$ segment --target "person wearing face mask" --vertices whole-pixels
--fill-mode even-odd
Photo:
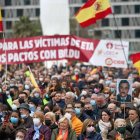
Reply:
[[[76,115],[74,108],[73,107],[69,108],[71,107],[67,108],[66,107],[65,113],[68,114],[69,114],[72,125],[72,129],[76,132],[76,136],[79,136],[77,135],[81,134],[82,128],[83,127],[83,123],[81,121]]]
[[[33,126],[30,128],[28,130],[24,140],[43,140],[41,139],[46,140],[50,140],[51,136],[51,131],[47,126],[43,124],[44,120],[44,116],[42,112],[35,112],[33,116]]]
[[[31,112],[30,114],[31,118],[34,114],[34,112],[36,112],[38,104],[38,102],[32,98],[30,98],[28,102],[29,108]]]
[[[81,135],[78,136],[78,140],[102,140],[102,138],[100,134],[96,132],[95,127],[95,122],[91,119],[86,119],[83,124],[82,132]]]
[[[87,114],[83,111],[82,102],[78,101],[74,104],[76,116],[83,122],[85,119],[90,118]]]
[[[21,117],[23,120],[23,124],[26,128],[30,128],[33,124],[33,121],[30,115],[31,112],[30,109],[29,105],[25,103],[22,103],[19,107],[19,112],[20,110]]]
[[[99,117],[97,113],[97,111],[95,107],[94,108],[92,104],[87,102],[84,106],[84,111],[89,117],[90,118],[94,120],[97,120]]]
[[[118,119],[115,120],[114,125],[114,130],[113,130],[110,132],[109,133],[107,137],[109,140],[117,140],[115,139],[122,140],[132,140],[132,136],[130,132],[127,130],[126,129],[126,121],[123,119],[118,118]]]
[[[27,90],[25,90],[19,93],[18,100],[20,104],[25,103],[27,103],[28,99],[29,91]]]
[[[53,130],[54,129],[58,128],[58,127],[56,123],[56,121],[55,114],[52,112],[47,112],[45,115],[45,125],[49,127],[51,130],[52,132]]]
[[[107,100],[104,93],[100,93],[98,94],[97,95],[97,99],[96,100],[98,112],[98,115],[101,115],[101,112],[105,109],[107,108],[108,104]]]
[[[19,128],[23,128],[21,127],[25,128],[24,127],[21,120],[20,115],[18,111],[13,111],[10,116],[8,122],[7,120],[7,123],[5,119],[4,122],[0,128],[0,139],[3,140],[15,140],[15,136],[16,130]]]

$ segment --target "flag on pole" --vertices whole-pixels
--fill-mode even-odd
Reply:
[[[3,28],[2,19],[1,8],[0,10],[0,32],[3,32]]]
[[[138,53],[137,53],[130,55],[130,59],[132,60],[133,64],[133,65],[138,71],[140,76],[140,52]]]
[[[39,87],[32,72],[30,72],[30,78],[31,82],[35,88],[39,88]]]
[[[39,87],[32,72],[31,71],[29,67],[29,71],[27,71],[26,70],[25,75],[30,78],[32,84],[35,88],[39,88]]]
[[[88,0],[79,10],[77,14],[76,13],[75,17],[78,22],[82,27],[86,27],[90,25],[95,23],[98,20],[104,18],[108,15],[112,13],[111,6],[109,0]]]

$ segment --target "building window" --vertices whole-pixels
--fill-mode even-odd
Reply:
[[[121,38],[121,31],[120,30],[116,30],[115,32],[114,30],[114,34],[115,38]]]
[[[83,3],[86,3],[88,1],[86,0],[82,0]]]
[[[40,14],[40,9],[38,7],[35,12],[36,12],[36,16],[39,16]]]
[[[109,26],[109,19],[103,19],[102,22],[102,26]]]
[[[81,7],[75,7],[74,9],[74,13],[77,13],[80,8]]]
[[[5,10],[1,10],[2,17],[5,17]]]
[[[23,9],[17,9],[17,17],[19,17],[23,16]]]
[[[135,13],[140,13],[140,5],[135,5]]]
[[[136,38],[140,38],[140,30],[135,30],[135,36]]]
[[[129,18],[122,18],[122,26],[129,26]]]
[[[114,6],[114,13],[116,14],[120,14],[121,12],[121,6]]]
[[[30,5],[30,0],[24,0],[24,4],[26,5]]]
[[[5,0],[5,6],[7,6],[11,5],[11,0]]]
[[[11,29],[12,27],[12,22],[11,21],[7,21],[6,24],[6,29]]]

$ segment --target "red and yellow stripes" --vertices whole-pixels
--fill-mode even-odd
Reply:
[[[98,20],[103,18],[109,14],[111,14],[112,13],[111,6],[109,2],[109,0],[88,0],[87,3],[86,3],[80,8],[78,12],[75,16],[76,19],[81,26],[84,27],[88,26],[95,23]]]
[[[1,8],[0,10],[0,32],[3,32],[3,28],[2,19]]]
[[[140,76],[140,52],[138,53],[137,53],[130,55],[130,59],[133,61],[133,65],[138,71]]]

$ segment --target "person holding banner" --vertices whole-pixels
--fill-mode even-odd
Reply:
[[[117,95],[117,101],[122,102],[131,102],[132,98],[130,94],[128,94],[130,89],[130,82],[129,84],[128,80],[124,79],[120,81],[118,87],[118,91],[119,93]]]

